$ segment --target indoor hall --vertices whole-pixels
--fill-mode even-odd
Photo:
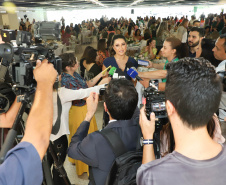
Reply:
[[[126,37],[127,48],[124,54],[136,61],[140,60],[151,61],[152,67],[148,68],[140,65],[136,68],[139,74],[156,71],[155,66],[164,63],[170,62],[169,57],[161,53],[164,42],[168,37],[178,37],[178,33],[180,29],[184,31],[181,40],[188,42],[189,33],[196,22],[200,28],[205,29],[205,38],[203,43],[200,38],[198,47],[194,46],[197,51],[211,40],[210,47],[202,49],[205,52],[212,53],[217,38],[222,34],[225,27],[225,19],[224,14],[226,6],[223,1],[191,1],[187,0],[169,1],[162,1],[157,3],[154,1],[115,1],[111,0],[107,1],[102,0],[76,1],[64,0],[66,1],[15,1],[14,4],[3,4],[0,10],[0,29],[10,29],[20,31],[28,31],[33,35],[37,34],[38,29],[34,26],[46,21],[44,28],[49,24],[57,25],[56,29],[57,33],[55,36],[61,36],[61,39],[57,41],[57,48],[53,49],[56,57],[62,54],[71,54],[76,57],[78,62],[81,59],[86,47],[91,46],[98,50],[97,44],[99,39],[105,39],[108,50],[109,49],[115,33],[120,34]],[[76,175],[76,165],[69,162],[67,157],[65,161],[64,166],[71,183],[81,185],[89,183],[88,176],[86,172],[81,175]],[[97,124],[97,130],[102,129],[103,119],[103,101],[100,101],[95,115]],[[223,121],[224,117],[220,118],[221,124],[222,136],[226,137],[226,123]],[[144,89],[142,85],[138,85],[137,89],[139,96],[138,105],[142,100],[142,93]],[[158,35],[161,25],[167,25],[162,33]],[[104,22],[103,27],[100,27],[100,19]],[[217,67],[218,61],[214,61],[212,64]],[[77,31],[77,25],[81,25],[79,33]],[[81,69],[77,68],[77,72],[81,75]],[[47,43],[51,45],[52,40],[48,39]],[[221,111],[225,110],[224,105],[221,105]],[[66,33],[70,30],[70,36]],[[51,35],[49,30],[47,37]],[[149,39],[144,39],[146,35]],[[221,112],[221,116],[226,116]],[[205,54],[200,56],[207,57]]]

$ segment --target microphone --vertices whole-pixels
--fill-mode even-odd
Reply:
[[[127,72],[127,73],[131,78],[135,79],[135,78],[139,81],[144,81],[138,76],[138,72],[132,68],[130,68]]]
[[[117,69],[116,67],[112,67],[109,72],[108,76],[110,77],[114,77],[113,76]]]
[[[136,68],[135,68],[133,63],[131,62],[127,62],[126,66],[127,72],[130,68],[134,68],[136,71]]]

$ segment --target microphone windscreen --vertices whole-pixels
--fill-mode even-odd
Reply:
[[[131,62],[127,62],[126,67],[126,68],[130,68],[134,67],[134,64]]]
[[[109,72],[109,75],[113,76],[115,72],[117,69],[116,67],[112,67]]]
[[[136,77],[138,74],[134,69],[130,68],[127,72],[128,75],[132,78],[136,78]]]

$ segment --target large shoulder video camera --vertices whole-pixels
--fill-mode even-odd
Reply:
[[[51,63],[52,63],[59,74],[61,73],[62,63],[61,59],[59,57],[55,57],[54,50],[52,50],[56,48],[51,47],[51,45],[41,46],[32,45],[32,40],[31,33],[24,31],[17,31],[17,38],[15,35],[15,31],[9,30],[2,30],[1,34],[2,36],[2,40],[7,43],[0,44],[0,56],[2,57],[1,64],[5,66],[9,69],[14,82],[15,83],[21,86],[34,86],[36,83],[33,76],[33,69],[35,66],[38,59],[42,60],[47,59]],[[16,38],[16,42],[17,46],[13,46],[13,44],[9,42]]]
[[[62,66],[62,61],[59,57],[54,55],[54,50],[57,49],[57,44],[52,40],[59,40],[60,30],[55,28],[60,26],[58,23],[50,23],[50,28],[46,28],[47,22],[43,23],[38,23],[39,26],[36,27],[36,31],[43,30],[43,26],[45,27],[44,31],[39,31],[36,39],[42,40],[43,33],[46,39],[51,42],[37,45],[33,44],[32,40],[32,36],[30,32],[22,31],[18,31],[17,33],[13,30],[1,30],[1,34],[4,44],[0,44],[0,83],[10,83],[14,85],[12,89],[18,97],[19,101],[23,101],[32,102],[33,97],[36,87],[36,82],[33,75],[33,69],[35,68],[37,59],[41,59],[39,60],[47,59],[49,63],[52,63],[59,74],[61,74]],[[1,92],[2,96],[0,98],[3,106],[6,99],[8,103],[9,102]],[[10,77],[11,82],[7,81]],[[58,79],[55,81],[58,82]]]

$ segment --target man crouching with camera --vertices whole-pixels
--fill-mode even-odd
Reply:
[[[181,184],[185,185],[189,184],[196,185],[200,184],[211,185],[215,184],[224,185],[226,181],[226,176],[224,175],[226,168],[226,150],[224,146],[215,142],[208,133],[207,128],[207,124],[217,110],[218,109],[221,97],[222,87],[220,79],[211,63],[202,58],[184,58],[175,63],[168,64],[167,69],[167,78],[165,94],[166,100],[166,107],[168,115],[172,128],[175,141],[175,150],[161,159],[155,160],[154,150],[152,144],[145,144],[143,150],[143,159],[142,164],[137,173],[137,185],[156,184],[161,185],[170,184]],[[144,108],[141,108],[140,125],[142,130],[143,136],[145,140],[152,140],[155,129],[155,115],[152,113],[150,117],[151,121],[147,119]]]

